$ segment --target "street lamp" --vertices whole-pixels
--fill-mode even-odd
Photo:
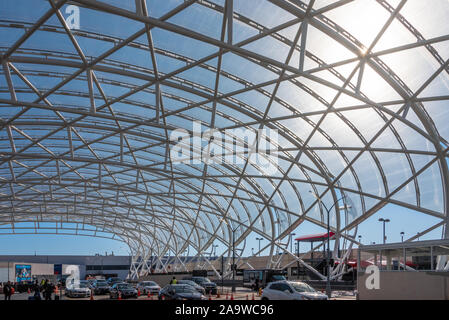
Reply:
[[[362,245],[361,238],[362,240],[362,235],[359,235],[358,237],[360,245],[361,243]]]
[[[386,223],[390,222],[390,220],[388,219],[379,218],[379,220],[378,221],[383,223],[383,244],[387,243],[386,242],[385,227]]]
[[[232,251],[233,255],[232,260],[232,292],[236,292],[235,283],[235,275],[236,271],[235,264],[235,231],[242,225],[247,222],[249,221],[247,220],[246,220],[242,222],[235,222],[239,225],[237,227],[233,228],[232,227],[225,219],[226,218],[222,218],[221,221],[225,222],[229,227],[232,231]]]
[[[332,206],[333,207],[327,208],[327,207],[322,201],[320,197],[314,192],[313,191],[309,191],[327,211],[327,236],[328,240],[327,251],[326,263],[327,267],[327,276],[326,289],[326,293],[329,299],[331,298],[331,294],[330,275],[331,272],[330,267],[330,212],[339,202],[341,200],[345,198],[345,196],[343,196],[337,200],[335,202]],[[342,207],[339,207],[339,209],[348,209],[352,207],[350,206],[346,206],[346,205]]]
[[[403,231],[400,233],[401,237],[401,241],[402,243],[404,239],[404,235],[405,233]]]
[[[290,234],[292,238],[291,240],[290,247],[290,252],[293,252],[292,249],[293,240],[293,236],[297,235],[295,234],[297,233],[292,233]]]
[[[252,252],[252,256],[254,256],[254,248],[251,248]]]
[[[216,248],[219,246],[217,245],[213,245],[213,256],[216,257]]]
[[[263,239],[264,241],[264,238],[257,238],[256,236],[256,239],[259,243],[259,248],[258,255],[260,256],[261,247],[260,243]]]

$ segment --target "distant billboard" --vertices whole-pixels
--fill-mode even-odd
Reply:
[[[26,281],[31,281],[32,279],[31,269],[31,265],[16,264],[15,267],[15,274],[16,280],[17,282]]]
[[[61,275],[62,273],[62,264],[55,264],[54,267],[54,275]]]

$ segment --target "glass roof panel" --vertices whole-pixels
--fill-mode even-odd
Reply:
[[[394,203],[442,221],[447,214],[449,173],[447,154],[448,140],[446,103],[449,84],[447,61],[449,57],[448,1],[434,0],[431,5],[417,0],[408,0],[402,8],[398,0],[313,1],[241,0],[191,1],[140,1],[148,11],[147,18],[134,0],[61,1],[60,16],[46,1],[6,0],[0,3],[0,121],[0,205],[5,221],[53,223],[62,219],[68,223],[92,225],[82,233],[106,232],[129,242],[134,253],[148,256],[146,245],[155,247],[153,254],[166,257],[168,248],[179,256],[186,247],[202,256],[217,241],[226,248],[232,241],[229,227],[236,227],[239,256],[243,254],[255,236],[264,238],[268,249],[275,253],[292,232],[299,232],[304,219],[319,230],[324,227],[324,209],[316,198],[329,208],[344,196],[350,205],[349,220],[343,223],[343,213],[332,216],[331,227],[335,232],[352,232],[382,208]],[[79,27],[69,22],[70,6],[79,7]],[[204,155],[224,152],[225,162],[205,162]],[[203,133],[210,129],[221,129],[213,139]],[[258,149],[269,141],[272,150],[263,153]],[[180,150],[184,163],[173,157]],[[276,130],[276,135],[268,135],[263,129]]]

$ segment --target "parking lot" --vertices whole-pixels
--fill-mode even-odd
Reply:
[[[252,300],[254,295],[254,300],[261,300],[257,293],[246,288],[236,288],[236,291],[233,295],[231,292],[231,288],[224,288],[224,291],[219,290],[219,294],[210,295],[206,295],[207,298],[213,300],[231,300],[231,294],[234,301],[235,300]],[[11,300],[28,300],[28,297],[33,295],[30,293],[16,293],[11,296]],[[141,295],[137,298],[129,298],[129,300],[158,300],[158,297],[155,295],[147,296],[149,295]],[[73,298],[65,296],[63,289],[62,294],[62,300],[92,300],[89,298]],[[95,300],[110,300],[109,295],[94,295],[93,298]],[[4,295],[0,293],[0,300],[4,300]],[[54,293],[52,298],[54,301]],[[59,290],[58,293],[59,296]]]
[[[210,300],[231,300],[231,293],[233,300],[260,300],[260,297],[253,291],[249,289],[241,287],[236,288],[236,291],[233,295],[231,292],[231,288],[226,288],[225,286],[224,291],[219,290],[219,295],[210,295]],[[354,300],[356,299],[355,295],[351,292],[334,292],[331,300]],[[26,293],[16,293],[11,296],[11,300],[28,300],[28,297],[33,295]],[[158,300],[157,296],[140,295],[137,299],[131,298],[128,300]],[[109,295],[94,295],[93,300],[110,300]],[[62,291],[63,295],[62,300],[90,300],[90,298],[72,298],[64,296],[64,291]],[[0,293],[0,300],[4,300],[4,295]],[[205,296],[209,299],[209,295]],[[54,301],[54,294],[52,298]]]

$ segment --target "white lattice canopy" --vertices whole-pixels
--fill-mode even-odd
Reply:
[[[233,231],[241,254],[247,236],[263,237],[270,256],[280,249],[288,252],[289,234],[306,221],[325,228],[325,208],[344,198],[332,209],[331,230],[341,237],[356,244],[356,227],[389,203],[405,207],[438,220],[433,230],[448,222],[449,56],[449,2],[444,0],[308,0],[76,0],[2,0],[0,4],[0,223],[3,230],[26,233],[52,232],[118,238],[129,244],[135,257],[182,256],[185,252],[204,257],[216,242],[230,249]],[[172,131],[182,128],[191,134],[195,120],[205,129],[263,129],[278,130],[275,170],[267,173],[241,154],[239,163],[174,163],[170,156]],[[231,249],[219,253],[229,257]]]

